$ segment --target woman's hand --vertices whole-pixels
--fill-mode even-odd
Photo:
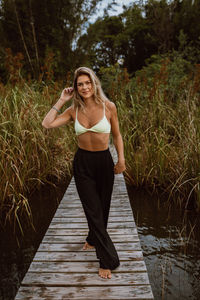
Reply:
[[[72,87],[68,87],[68,88],[63,89],[62,94],[61,92],[60,100],[62,100],[64,102],[68,102],[73,96],[73,89]]]
[[[126,170],[125,161],[119,161],[115,164],[114,169],[114,173],[117,174],[124,172]]]

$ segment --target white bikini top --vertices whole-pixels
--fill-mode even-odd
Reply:
[[[77,118],[78,111],[78,107],[77,106],[76,113],[76,117],[74,127],[75,129],[76,135],[79,135],[84,133],[90,131],[98,133],[110,133],[111,127],[110,123],[109,122],[106,117],[105,112],[105,103],[103,103],[104,109],[104,114],[102,119],[96,124],[90,128],[86,128],[80,124]]]

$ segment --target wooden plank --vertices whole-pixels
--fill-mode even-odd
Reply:
[[[133,299],[142,300],[148,300],[153,299],[151,288],[149,285],[142,285],[134,286],[130,285],[123,288],[119,286],[108,287],[104,286],[86,287],[44,287],[46,286],[40,287],[35,286],[33,287],[21,287],[20,292],[15,299],[18,300],[48,300],[46,299],[55,300],[69,300],[73,299],[80,300],[97,300],[102,299],[106,300],[127,299],[135,300]]]
[[[59,210],[67,211],[71,210],[71,211],[79,209],[83,210],[82,205],[81,203],[72,203],[74,204],[68,203],[68,204],[64,206],[64,205],[61,207],[59,207]],[[120,211],[122,209],[130,210],[130,207],[128,203],[120,203],[120,202],[118,203],[112,203],[111,208],[110,206],[110,211],[117,210],[115,211]],[[125,201],[127,202],[127,200]]]
[[[70,216],[68,217],[54,217],[51,223],[58,223],[56,222],[65,223],[78,223],[87,222],[87,221],[86,217],[75,218]],[[113,216],[109,217],[108,223],[117,222],[126,222],[130,221],[134,223],[135,224],[134,220],[133,222],[133,217],[131,215],[127,215],[126,218],[119,216]]]
[[[81,207],[76,207],[69,209],[65,208],[67,209],[63,208],[58,208],[56,212],[61,213],[63,212],[64,213],[70,210],[70,211],[75,212],[82,212],[83,210],[84,209],[80,206]],[[110,208],[110,212],[115,211],[119,212],[123,212],[130,211],[130,208],[128,207],[123,207],[117,206],[115,207],[111,206]]]
[[[86,223],[51,223],[49,226],[49,228],[55,229],[58,228],[67,229],[71,229],[75,228],[76,229],[81,227],[82,228],[88,228],[88,224]],[[135,223],[133,222],[125,222],[121,223],[115,222],[111,222],[113,223],[108,223],[108,229],[111,228],[133,228],[135,227]]]
[[[82,251],[83,244],[81,243],[73,243],[68,244],[62,243],[63,244],[49,242],[51,243],[41,243],[38,249],[38,251],[53,251],[51,252],[58,251],[65,251],[63,252],[70,251]],[[140,242],[139,241],[137,242],[115,243],[115,246],[116,250],[141,250]]]
[[[87,222],[87,221],[86,217],[75,218],[70,216],[68,217],[55,217],[53,218],[51,223],[61,222],[68,223],[66,222],[72,223],[78,222],[77,223]],[[108,222],[108,223],[117,222],[131,222],[136,223],[133,221],[133,217],[130,215],[129,215],[125,218],[121,216],[113,216],[109,217]]]
[[[81,243],[81,244],[85,242],[86,236],[82,237],[78,236],[71,235],[73,236],[68,235],[62,236],[51,235],[53,236],[46,235],[45,236],[42,241],[42,243]],[[139,242],[139,240],[138,235],[124,235],[123,237],[120,235],[115,235],[111,237],[111,238],[114,243],[117,242],[137,242],[135,241]]]
[[[62,252],[56,251],[58,252],[47,252],[43,251],[41,252],[38,251],[35,256],[33,260],[36,261],[70,261],[68,262],[77,261],[81,261],[79,262],[86,261],[96,261],[96,255],[94,251],[73,252]],[[118,251],[118,253],[120,261],[127,260],[125,261],[131,260],[135,260],[140,261],[138,260],[143,260],[143,256],[141,251],[131,251],[128,250],[124,251]]]
[[[81,218],[85,217],[85,215],[83,211],[82,212],[80,211],[72,211],[68,210],[70,211],[60,212],[56,212],[55,217],[71,217],[76,218],[83,217]],[[119,216],[124,217],[124,219],[128,216],[132,216],[132,213],[130,211],[122,212],[120,213],[115,211],[111,211],[109,215],[110,217],[115,216]]]
[[[55,235],[59,236],[68,235],[81,235],[79,236],[85,235],[83,236],[87,235],[88,231],[88,229],[87,228],[83,229],[68,229],[52,228],[48,228],[46,235]],[[137,228],[135,227],[131,227],[133,228],[120,228],[116,229],[114,228],[110,228],[107,230],[110,236],[113,237],[111,236],[118,234],[116,235],[137,234]]]
[[[114,286],[141,285],[141,281],[143,285],[149,285],[148,276],[146,272],[120,273],[115,273],[110,280],[104,280],[98,276],[94,276],[94,274],[88,273],[79,273],[73,274],[59,273],[47,273],[29,272],[27,276],[23,279],[23,286],[35,286],[33,285],[42,286],[47,286],[45,287],[54,286],[61,286],[65,287],[76,286],[92,286],[90,285],[101,286],[102,284],[105,286]]]
[[[124,199],[118,198],[120,199],[113,198],[111,201],[111,207],[122,207],[120,206],[126,207],[130,207],[129,199],[127,198],[122,198]],[[71,209],[79,207],[81,205],[82,205],[80,201],[80,200],[75,201],[73,200],[69,201],[69,199],[67,199],[66,202],[62,203],[60,203],[59,208],[62,209],[69,209],[69,208]]]
[[[40,272],[67,273],[83,273],[81,272],[88,273],[97,273],[97,272],[99,268],[99,264],[97,260],[94,262],[87,261],[85,262],[65,262],[49,261],[41,262],[33,261],[30,266],[29,271],[30,272]],[[124,272],[122,273],[137,272],[142,272],[146,271],[146,266],[144,262],[145,261],[133,261],[129,260],[131,261],[122,261],[117,269],[116,269],[111,272],[115,273]]]

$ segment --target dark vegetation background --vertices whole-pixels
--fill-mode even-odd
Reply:
[[[150,57],[154,54],[166,54],[175,50],[184,52],[184,58],[193,63],[199,63],[200,58],[199,47],[200,21],[200,0],[153,1],[130,1],[130,7],[124,7],[123,13],[116,16],[109,16],[108,9],[104,10],[104,15],[93,23],[89,20],[97,13],[96,9],[101,0],[80,0],[76,1],[64,0],[57,1],[53,0],[46,1],[32,0],[2,0],[0,10],[0,75],[2,82],[6,83],[12,77],[9,59],[11,55],[20,61],[21,65],[13,65],[13,69],[19,67],[23,76],[38,80],[41,76],[45,80],[47,76],[45,67],[49,67],[48,62],[52,58],[52,66],[54,74],[54,80],[65,77],[67,73],[81,65],[87,65],[98,71],[102,66],[107,67],[116,63],[118,59],[123,58],[123,67],[127,69],[132,77],[136,71],[146,65]],[[109,7],[114,9],[115,5],[111,3]]]

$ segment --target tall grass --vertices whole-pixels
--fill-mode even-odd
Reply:
[[[121,130],[123,136],[127,169],[126,173],[126,177],[129,183],[137,187],[141,186],[146,187],[152,190],[163,190],[169,195],[169,199],[176,199],[180,205],[187,208],[190,201],[195,199],[196,208],[200,210],[200,93],[200,88],[198,79],[200,76],[200,70],[198,65],[193,75],[184,73],[179,74],[172,65],[174,62],[167,60],[163,60],[156,68],[152,74],[147,74],[151,71],[152,65],[137,73],[135,77],[128,82],[126,70],[121,70],[116,65],[115,80],[112,80],[112,84],[107,84],[107,91],[117,106]],[[101,72],[108,77],[110,70],[108,69]],[[178,68],[176,60],[176,67]]]
[[[31,221],[31,212],[28,200],[28,195],[40,187],[40,185],[50,181],[53,185],[51,178],[59,178],[71,172],[71,164],[73,149],[75,144],[71,126],[66,126],[52,130],[44,129],[41,124],[44,117],[58,97],[60,90],[58,85],[53,83],[48,86],[43,83],[29,84],[25,81],[21,81],[14,86],[8,84],[5,86],[0,84],[0,176],[1,180],[0,199],[1,226],[8,220],[18,226],[23,230],[21,226],[21,217],[27,217]]]

